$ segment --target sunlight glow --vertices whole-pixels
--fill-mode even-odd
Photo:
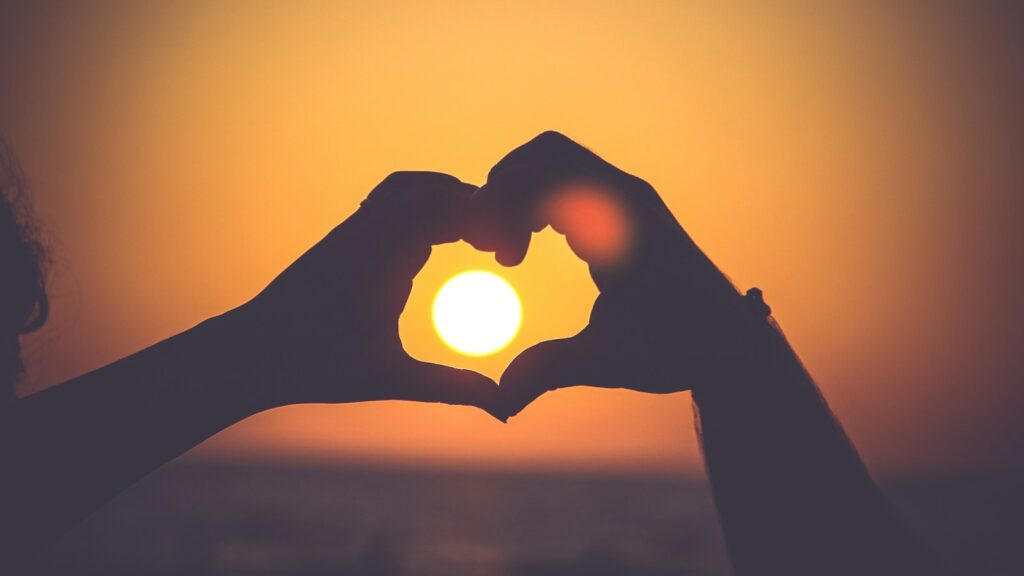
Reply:
[[[508,345],[519,331],[522,315],[520,300],[515,290],[505,279],[491,272],[476,270],[461,273],[453,277],[442,286],[434,300],[432,312],[434,327],[442,341],[457,352],[470,356],[483,356],[495,353]]]
[[[618,263],[627,253],[630,246],[630,224],[627,213],[622,204],[610,190],[598,184],[576,182],[564,186],[552,195],[544,207],[544,218],[555,230],[564,235],[574,252],[589,263],[606,266]]]

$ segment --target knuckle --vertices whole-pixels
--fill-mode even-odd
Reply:
[[[445,173],[430,171],[397,171],[390,174],[382,183],[385,187],[420,192],[428,191],[430,192],[463,186],[462,182],[456,177]]]
[[[450,191],[459,195],[467,197],[477,188],[463,183],[453,176],[439,172],[421,171],[395,171],[384,178],[369,194],[364,204],[368,201],[374,204],[385,203],[394,204],[422,203]]]
[[[400,184],[408,180],[409,171],[395,171],[386,176],[379,186],[388,187]]]
[[[554,130],[547,130],[532,139],[528,144],[559,145],[571,144],[576,145],[574,141],[562,133]]]

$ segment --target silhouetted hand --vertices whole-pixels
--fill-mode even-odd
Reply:
[[[465,226],[467,202],[476,188],[445,174],[426,172],[401,172],[390,175],[372,191],[359,210],[284,271],[257,297],[233,313],[241,336],[252,342],[265,378],[260,377],[264,407],[309,402],[334,403],[394,399],[471,405],[490,410],[496,395],[496,383],[475,372],[417,361],[406,354],[399,339],[398,320],[408,298],[414,278],[430,256],[432,244],[458,241]]]
[[[548,390],[576,385],[629,388],[646,392],[665,393],[688,389],[710,381],[730,365],[751,316],[741,296],[692,241],[648,182],[623,172],[558,132],[545,132],[509,154],[495,166],[473,200],[478,217],[467,239],[477,248],[496,252],[496,257],[503,265],[516,265],[524,258],[532,233],[549,224],[565,235],[572,250],[587,262],[599,292],[588,326],[572,338],[543,342],[522,352],[502,375],[499,390],[499,415],[510,417]]]

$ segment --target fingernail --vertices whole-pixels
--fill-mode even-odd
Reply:
[[[495,253],[495,260],[503,266],[508,267],[516,266],[521,263],[525,255],[524,253],[511,250],[506,250],[504,251],[500,250]]]

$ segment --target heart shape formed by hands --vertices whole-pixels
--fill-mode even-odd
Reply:
[[[474,217],[464,236],[476,249],[494,252],[499,263],[511,267],[523,261],[533,233],[549,225],[565,236],[574,253],[586,262],[599,292],[588,325],[574,337],[543,342],[523,351],[502,374],[495,413],[502,420],[513,415],[548,390],[577,385],[631,389],[658,394],[684,390],[714,378],[729,368],[736,335],[750,319],[740,294],[688,236],[650,184],[619,169],[560,133],[545,132],[505,156],[490,172],[486,183],[473,195]]]
[[[401,172],[390,175],[371,192],[358,211],[297,260],[254,299],[232,313],[234,331],[247,348],[261,351],[255,363],[259,408],[306,402],[346,402],[395,399],[473,405],[505,421],[547,390],[576,385],[625,388],[661,393],[685,390],[721,375],[735,361],[733,350],[744,349],[736,337],[748,332],[751,317],[741,296],[690,239],[650,184],[617,168],[560,133],[546,132],[508,154],[493,169],[480,189],[443,173]],[[506,368],[499,386],[479,373],[415,360],[404,350],[398,331],[399,317],[410,296],[413,280],[430,257],[432,246],[463,239],[479,250],[494,252],[499,263],[513,267],[524,259],[532,234],[548,225],[566,236],[571,250],[587,263],[598,292],[587,327],[571,338],[547,341],[526,349]]]

